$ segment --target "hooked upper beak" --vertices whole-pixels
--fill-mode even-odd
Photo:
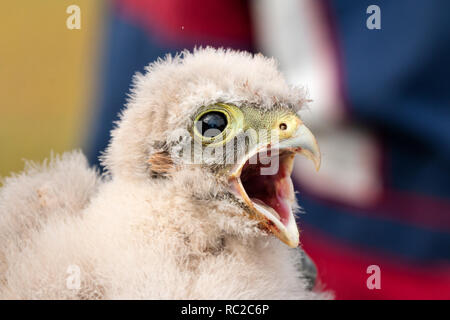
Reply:
[[[292,137],[280,142],[277,149],[284,149],[293,151],[293,152],[301,154],[305,156],[309,159],[313,161],[316,171],[319,171],[321,163],[321,155],[319,147],[315,137],[312,133],[304,124],[300,125],[295,133]]]
[[[299,231],[294,217],[295,195],[291,175],[293,167],[294,158],[296,154],[301,154],[312,160],[317,171],[319,170],[321,162],[321,154],[315,137],[305,125],[300,122],[292,135],[273,145],[267,144],[256,147],[237,164],[230,175],[230,182],[233,192],[242,198],[250,209],[252,217],[259,221],[262,227],[268,230],[290,247],[297,247],[299,243]],[[259,161],[251,165],[249,161],[253,156],[258,158],[262,154],[268,154],[272,161],[278,156],[278,170],[271,175],[262,175],[262,169],[266,167]]]

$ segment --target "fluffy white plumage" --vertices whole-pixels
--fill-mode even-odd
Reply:
[[[273,60],[240,52],[218,50],[207,48],[173,58],[169,57],[149,66],[146,75],[136,75],[131,97],[112,136],[112,141],[103,158],[109,174],[101,178],[80,152],[67,153],[41,165],[28,164],[24,172],[5,179],[0,192],[0,298],[99,299],[315,299],[325,295],[309,291],[301,272],[299,250],[291,249],[277,239],[258,228],[256,221],[249,219],[238,205],[227,198],[223,184],[213,175],[199,166],[187,166],[172,173],[170,179],[151,179],[148,158],[156,151],[155,142],[161,141],[170,142],[172,131],[187,126],[197,107],[224,101],[235,104],[250,103],[269,110],[274,104],[299,107],[304,103],[304,93],[287,85],[277,69]],[[68,286],[74,266],[80,269],[80,288]]]

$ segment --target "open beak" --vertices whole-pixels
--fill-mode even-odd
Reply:
[[[242,198],[249,208],[253,217],[258,220],[263,228],[267,229],[290,247],[297,247],[299,243],[299,233],[294,214],[295,196],[291,175],[296,154],[301,154],[312,160],[317,171],[319,170],[321,158],[317,141],[309,129],[301,123],[295,132],[289,137],[274,145],[265,145],[257,147],[235,166],[230,177],[230,182],[233,192]]]

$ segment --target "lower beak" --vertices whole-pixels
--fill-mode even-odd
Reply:
[[[293,209],[295,202],[295,195],[292,181],[290,176],[292,172],[295,154],[301,154],[312,160],[317,171],[320,167],[321,159],[320,151],[316,139],[307,127],[301,124],[292,136],[281,141],[277,144],[270,146],[265,145],[257,148],[246,156],[244,160],[237,165],[230,177],[230,181],[234,192],[243,199],[252,212],[252,216],[260,222],[263,227],[271,232],[290,247],[297,247],[299,243],[299,233],[294,214]],[[279,157],[279,168],[277,173],[270,177],[259,175],[255,175],[260,173],[250,172],[251,179],[247,178],[241,178],[242,173],[246,177],[249,175],[247,171],[256,170],[248,164],[248,160],[252,157],[263,152],[267,153],[270,149],[271,158],[275,156]],[[261,190],[261,185],[266,186],[266,199],[262,199],[264,194]],[[268,182],[273,184],[270,186],[267,185]],[[258,192],[253,191],[256,187]],[[256,166],[258,170],[261,168]]]

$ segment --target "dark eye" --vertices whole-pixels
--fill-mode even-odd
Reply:
[[[199,118],[195,125],[199,133],[200,133],[205,137],[211,138],[218,135],[226,128],[228,123],[226,115],[224,113],[216,111],[212,111],[204,114]]]

